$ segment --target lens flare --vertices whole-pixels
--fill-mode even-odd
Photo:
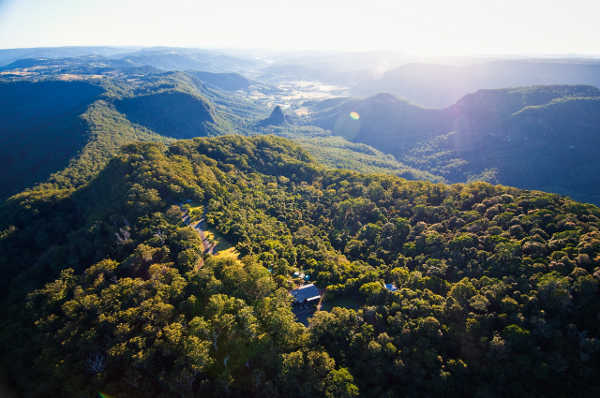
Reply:
[[[355,120],[359,120],[360,119],[360,115],[356,112],[353,111],[349,113],[350,118],[351,118]]]

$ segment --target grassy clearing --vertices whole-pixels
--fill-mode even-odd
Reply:
[[[188,208],[191,220],[194,221],[201,220],[199,219],[203,218],[204,212],[204,207],[201,205],[189,205]]]
[[[239,254],[235,248],[236,247],[232,244],[222,235],[213,228],[207,227],[204,233],[206,238],[210,241],[217,244],[214,250],[215,255],[224,256],[229,256],[234,257],[237,259]]]
[[[216,243],[214,251],[216,256],[222,256],[233,257],[237,259],[239,254],[232,243],[230,242],[214,228],[202,223],[202,228],[206,239],[211,242]],[[202,219],[204,216],[204,206],[196,203],[190,203],[185,206],[188,210],[192,221],[196,221]]]
[[[232,258],[237,260],[239,255],[239,254],[235,248],[236,247],[230,247],[230,248],[218,251],[216,253],[214,256],[218,258]]]

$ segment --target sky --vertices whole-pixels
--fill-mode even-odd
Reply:
[[[513,55],[600,54],[600,25],[596,22],[600,11],[600,1],[594,0],[436,0],[294,0],[0,0],[0,48],[88,45],[131,46],[165,46],[244,49],[370,51],[389,50],[415,56]]]

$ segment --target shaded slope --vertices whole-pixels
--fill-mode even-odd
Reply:
[[[595,149],[600,143],[600,90],[590,87],[550,88],[482,91],[466,97],[451,109],[457,117],[451,133],[430,140],[401,156],[407,163],[417,167],[424,167],[455,182],[481,178],[504,184],[571,195],[576,199],[600,203],[600,193],[595,163]]]
[[[212,132],[211,125],[215,123],[215,115],[211,105],[205,100],[183,92],[171,91],[123,99],[115,101],[116,109],[125,115],[132,122],[148,128],[162,135],[175,138],[188,138],[208,135]]]
[[[380,94],[363,100],[354,99],[338,100],[326,100],[323,105],[316,105],[321,109],[311,116],[310,123],[332,131],[335,135],[339,135],[353,141],[365,143],[385,152],[397,155],[422,140],[449,131],[452,120],[451,115],[446,111],[422,108],[396,98],[388,94]],[[358,119],[351,117],[350,112],[358,112]]]
[[[84,184],[104,168],[110,159],[119,152],[121,146],[137,141],[146,142],[159,142],[166,143],[173,140],[160,135],[139,125],[133,124],[122,114],[118,112],[112,104],[105,100],[98,100],[89,106],[80,117],[85,124],[88,135],[88,141],[77,156],[72,158],[65,169],[58,169],[43,186],[61,189],[78,187]]]
[[[453,106],[447,108],[453,118],[453,128],[464,134],[480,135],[485,130],[498,129],[502,122],[511,118],[514,113],[526,107],[544,105],[556,99],[586,97],[600,97],[600,89],[589,86],[535,86],[529,87],[500,89],[494,90],[481,90],[465,96]]]
[[[85,183],[106,164],[122,145],[136,141],[168,142],[168,136],[161,136],[144,126],[134,123],[116,109],[113,103],[118,93],[131,92],[131,87],[122,82],[105,79],[98,84],[78,81],[69,82],[52,80],[9,82],[0,83],[0,117],[3,122],[0,128],[0,155],[6,171],[0,175],[0,200],[38,183],[46,183],[55,188],[71,188]],[[179,114],[175,113],[165,117],[163,126],[151,124],[157,120],[143,114],[161,116],[160,109],[154,109],[158,101],[146,103],[141,99],[142,107],[134,110],[132,115],[147,118],[152,127],[172,128],[175,134],[204,135],[212,126],[190,122],[188,113],[178,121]],[[172,99],[184,98],[175,106],[196,116],[211,106],[191,96],[180,92],[173,95]],[[152,82],[142,82],[143,87],[152,86]],[[209,114],[209,120],[214,120]]]
[[[460,182],[472,179],[481,179],[528,188],[543,189],[570,195],[582,200],[600,201],[600,190],[594,182],[596,177],[591,164],[592,153],[598,142],[597,100],[600,96],[600,89],[588,86],[542,86],[512,89],[482,90],[466,96],[454,105],[444,109],[425,109],[407,103],[387,94],[382,94],[362,100],[330,100],[316,105],[309,122],[326,128],[353,141],[365,143],[393,155],[408,165],[443,177],[452,182]],[[360,119],[352,118],[350,112],[358,112]]]
[[[597,150],[600,146],[600,98],[572,98],[551,102],[546,105],[525,108],[517,113],[502,127],[506,133],[494,143],[495,147],[488,156],[483,157],[481,148],[473,147],[470,151],[460,150],[461,157],[468,159],[474,168],[498,168],[498,179],[506,184],[568,194],[578,199],[600,204],[600,175],[598,171],[598,154]]]
[[[3,166],[3,171],[0,175],[0,199],[4,198],[36,183],[44,181],[54,172],[67,166],[69,162],[83,147],[88,139],[85,123],[79,117],[86,109],[104,90],[97,86],[81,82],[18,82],[16,83],[0,83],[0,156]]]

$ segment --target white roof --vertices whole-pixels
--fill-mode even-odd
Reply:
[[[320,298],[320,292],[318,288],[313,284],[308,284],[295,289],[290,292],[294,298],[296,302],[312,301]]]

